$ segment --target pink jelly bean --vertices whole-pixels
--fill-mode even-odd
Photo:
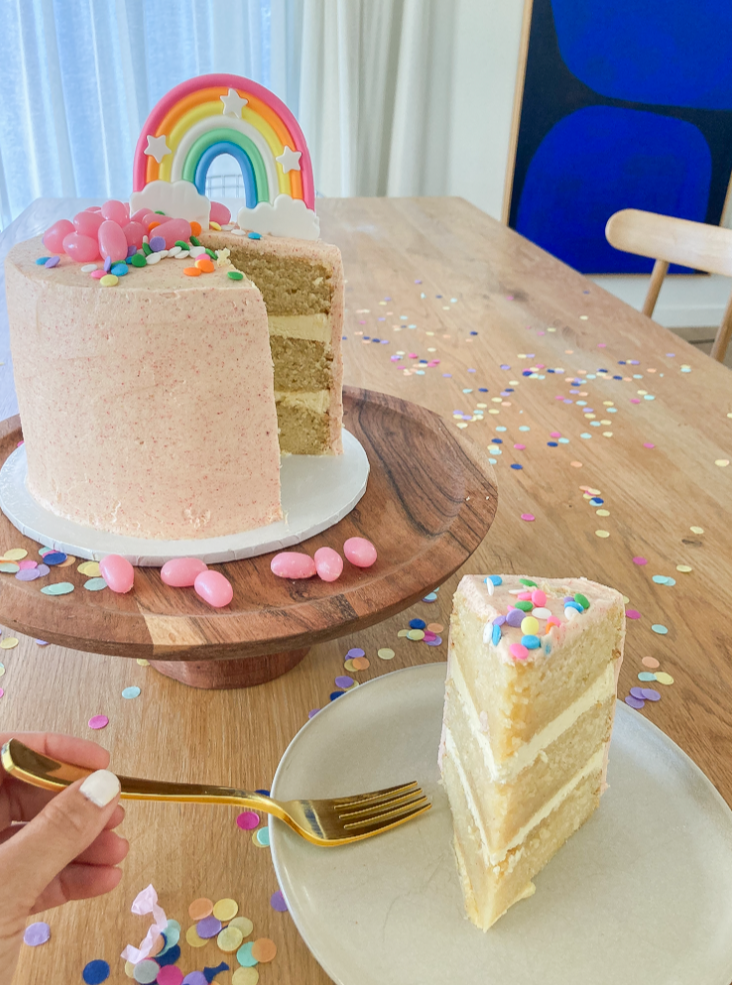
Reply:
[[[211,201],[210,208],[209,219],[221,225],[229,223],[231,218],[231,214],[229,209],[221,203]]]
[[[112,554],[106,556],[99,562],[100,572],[110,589],[114,592],[123,594],[128,592],[132,589],[134,580],[134,569],[130,562],[121,556]]]
[[[53,224],[44,234],[42,241],[45,247],[55,254],[63,253],[63,241],[66,236],[74,232],[74,227],[73,223],[66,219],[62,219]]]
[[[177,240],[188,241],[191,235],[191,227],[189,221],[182,219],[165,219],[160,225],[154,228],[153,235],[162,237],[165,241],[165,249],[171,249]]]
[[[91,237],[72,231],[63,239],[63,250],[74,261],[80,263],[86,263],[99,259],[99,247],[96,237]]]
[[[344,554],[348,561],[354,565],[363,568],[371,567],[377,559],[377,552],[375,547],[369,540],[359,537],[348,538],[344,544],[343,549]]]
[[[160,572],[161,580],[167,585],[174,587],[190,587],[194,586],[197,576],[208,569],[206,564],[200,559],[190,557],[188,558],[177,558],[167,561],[162,567]]]
[[[219,608],[227,605],[233,600],[233,587],[225,576],[215,570],[206,570],[197,575],[194,582],[194,588],[197,594],[206,602],[212,606]]]
[[[528,591],[524,591],[517,594],[517,599],[523,601],[530,601],[532,592]]]
[[[126,238],[128,246],[134,245],[138,250],[142,247],[143,237],[146,233],[146,227],[139,222],[131,221],[123,227],[123,232]]]
[[[101,213],[105,220],[110,220],[121,226],[126,225],[129,220],[129,208],[123,202],[116,200],[110,200],[105,202],[101,209]]]
[[[89,206],[83,211],[94,212],[101,212],[101,206]]]
[[[126,259],[128,248],[127,240],[121,226],[117,223],[111,220],[105,220],[100,226],[98,232],[98,237],[99,251],[103,258],[110,257],[113,262],[121,261]]]
[[[531,594],[531,600],[535,606],[540,607],[545,606],[546,602],[546,593],[539,589],[534,589]]]
[[[277,577],[293,579],[307,579],[313,577],[316,573],[316,564],[312,557],[303,553],[295,552],[282,552],[273,557],[271,563],[271,570]]]
[[[152,214],[153,210],[147,207],[145,207],[138,210],[130,216],[130,221],[143,223],[148,215]]]
[[[328,547],[324,547],[317,550],[314,555],[314,559],[317,575],[323,580],[327,582],[335,582],[340,576],[343,569],[343,560],[338,552]]]
[[[96,212],[84,211],[77,214],[74,218],[74,223],[75,231],[82,235],[92,237],[96,240],[98,234],[98,230],[104,219],[101,212]]]

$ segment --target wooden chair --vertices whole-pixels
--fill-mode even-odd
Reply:
[[[676,263],[703,271],[732,277],[732,229],[725,228],[634,209],[624,209],[612,215],[605,226],[606,238],[612,246],[620,250],[655,259],[648,290],[642,310],[645,315],[651,316],[670,263]],[[732,333],[732,299],[731,295],[716,335],[711,352],[712,358],[723,362]]]

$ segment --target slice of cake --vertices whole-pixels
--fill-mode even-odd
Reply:
[[[545,579],[514,576],[465,576],[455,594],[451,620],[440,766],[453,817],[455,852],[469,918],[486,931],[514,903],[534,893],[533,877],[597,808],[604,785],[625,631],[624,603],[621,593],[585,579]]]

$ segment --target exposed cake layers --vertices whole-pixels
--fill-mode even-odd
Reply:
[[[604,782],[624,633],[624,606],[619,593],[583,579],[543,580],[504,576],[496,588],[479,576],[464,577],[455,596],[450,632],[441,767],[453,814],[456,852],[463,879],[468,915],[485,930],[513,903],[533,892],[532,878],[598,805]],[[515,610],[511,623],[532,615],[537,626],[498,625],[518,603],[533,611]],[[540,605],[518,598],[535,593]]]
[[[35,499],[57,514],[99,529],[148,538],[182,539],[218,536],[264,525],[281,518],[277,424],[267,314],[260,292],[247,280],[231,280],[223,266],[199,278],[183,276],[184,262],[171,259],[133,271],[112,289],[105,289],[65,255],[53,270],[35,263],[46,252],[39,237],[15,246],[6,260],[6,287],[16,389],[28,460],[28,486]]]
[[[229,232],[206,232],[200,241],[214,250],[229,249],[231,262],[257,285],[263,296],[268,314],[281,451],[286,453],[307,454],[341,453],[342,373],[341,343],[344,299],[344,282],[341,256],[337,247],[320,242],[274,237],[252,239]]]

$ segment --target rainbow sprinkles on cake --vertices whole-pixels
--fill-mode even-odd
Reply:
[[[532,879],[594,811],[605,788],[608,755],[625,634],[624,597],[615,590],[585,579],[548,579],[493,575],[463,577],[454,597],[450,631],[440,767],[453,818],[454,849],[468,917],[483,931],[492,926],[513,904],[535,893]]]
[[[16,245],[6,260],[6,283],[15,380],[27,456],[27,488],[44,509],[93,528],[143,538],[177,540],[211,538],[253,529],[281,520],[280,456],[341,454],[343,271],[339,249],[320,241],[310,158],[302,132],[288,108],[264,87],[238,76],[210,74],[178,85],[154,107],[140,134],[133,166],[133,190],[129,204],[113,201],[54,224],[44,237]],[[204,195],[209,166],[219,154],[230,154],[240,165],[246,199],[234,220],[227,208]]]

